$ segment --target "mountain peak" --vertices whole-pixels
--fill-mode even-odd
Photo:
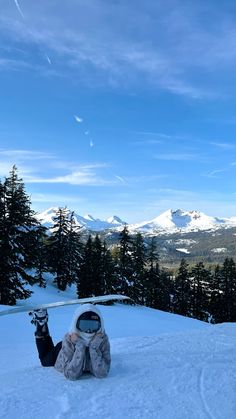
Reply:
[[[86,216],[85,214],[83,218],[87,219],[85,220],[95,221],[95,220],[93,216],[89,214],[86,214]]]
[[[124,224],[126,223],[117,216],[115,215],[112,216],[107,219],[108,224],[109,223],[114,224]]]

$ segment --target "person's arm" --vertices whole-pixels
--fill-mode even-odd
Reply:
[[[82,339],[78,336],[77,340],[72,340],[70,335],[66,334],[63,340],[62,347],[57,359],[55,366],[57,370],[64,373],[65,377],[71,380],[76,380],[82,375],[83,371],[83,367],[85,356],[85,351],[86,347]]]
[[[110,351],[110,344],[107,335],[103,333],[99,333],[94,336],[89,345],[89,350],[91,362],[91,371],[94,376],[98,378],[102,378],[106,376],[108,374],[110,367],[111,360]]]

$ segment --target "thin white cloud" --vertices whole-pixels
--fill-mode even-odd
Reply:
[[[232,150],[236,148],[236,145],[231,143],[219,142],[211,142],[210,144],[217,147],[221,149],[228,150]]]
[[[43,76],[48,77],[54,77],[52,76],[58,77],[62,77],[62,73],[51,66],[49,66],[45,67],[43,64],[39,65],[35,63],[27,61],[25,57],[24,56],[24,60],[20,59],[14,59],[0,58],[0,71],[4,70],[19,71],[23,72],[26,71],[31,71],[35,73],[36,72]]]
[[[47,170],[50,164],[51,168],[56,163],[56,156],[50,153],[40,151],[21,149],[0,149],[0,176],[4,176],[8,175],[13,166],[16,165],[19,172],[20,176],[24,176],[33,173],[38,170]]]
[[[195,154],[187,153],[162,153],[158,154],[155,154],[154,157],[155,159],[160,160],[184,161],[199,160],[199,156]]]
[[[226,168],[224,169],[216,169],[211,171],[204,175],[205,177],[214,178],[218,178],[220,174],[227,172],[230,169]]]
[[[233,25],[224,25],[215,27],[214,23],[209,27],[205,27],[204,20],[199,18],[202,12],[201,7],[196,4],[190,9],[177,0],[178,7],[172,8],[168,4],[149,2],[134,11],[131,4],[117,3],[112,2],[108,5],[100,1],[94,1],[92,7],[90,2],[83,3],[83,8],[76,2],[72,2],[69,9],[65,6],[59,9],[56,4],[46,3],[34,5],[29,2],[26,14],[33,18],[34,24],[33,28],[26,28],[23,22],[16,21],[11,14],[1,17],[2,28],[9,36],[24,42],[28,45],[32,43],[38,47],[53,50],[64,69],[75,70],[77,74],[89,83],[105,82],[114,86],[152,85],[158,89],[163,89],[178,95],[182,95],[194,98],[211,98],[221,94],[216,89],[208,90],[206,82],[202,85],[201,80],[209,76],[209,69],[216,69],[216,63],[231,69],[230,64],[234,63],[236,58],[236,49],[234,45],[234,38],[235,30]],[[142,37],[138,39],[134,34],[142,27]],[[125,31],[120,32],[120,27],[126,27]],[[19,3],[15,0],[15,3],[19,11]],[[132,11],[132,19],[128,18]],[[195,73],[201,76],[196,78]]]
[[[19,59],[15,59],[11,58],[12,59],[6,58],[0,58],[0,69],[4,69],[3,70],[7,69],[18,70],[31,69],[33,68],[31,64],[25,61]],[[35,66],[34,67],[35,69]]]
[[[217,169],[211,171],[206,174],[202,175],[211,178],[218,178],[220,174],[230,172],[232,169],[233,171],[234,166],[236,166],[236,162],[230,162],[225,168]]]
[[[45,152],[29,150],[12,150],[0,149],[0,175],[5,176],[8,174],[14,164],[17,166],[20,176],[22,176],[25,183],[46,184],[59,184],[61,183],[75,185],[90,185],[99,186],[115,184],[105,173],[106,168],[110,167],[110,165],[106,163],[87,163],[78,165],[73,162],[60,159],[55,155]]]
[[[148,131],[133,131],[133,133],[138,135],[140,137],[145,138],[142,140],[137,140],[137,144],[157,144],[166,143],[173,140],[175,141],[178,140],[193,141],[192,137],[190,138],[186,136],[180,135],[168,134],[160,132]]]
[[[97,169],[107,168],[110,167],[110,164],[106,163],[90,163],[92,164],[86,163],[88,164],[83,164],[79,166],[80,168],[84,170]]]
[[[125,181],[126,184],[131,185],[145,185],[150,183],[155,182],[155,183],[162,179],[165,179],[169,177],[169,175],[163,174],[156,174],[152,175],[148,175],[126,176],[124,177]]]
[[[3,157],[13,160],[30,160],[34,159],[35,160],[48,159],[52,159],[56,156],[50,153],[32,150],[22,149],[0,149],[0,158]]]
[[[80,203],[85,201],[85,199],[81,197],[79,197],[75,195],[71,196],[72,195],[53,194],[47,193],[33,193],[32,196],[32,203],[43,203],[47,204],[50,203],[50,204],[59,206],[67,203],[68,202]]]
[[[92,148],[94,145],[94,143],[92,139],[90,141],[90,147]]]
[[[123,177],[116,175],[115,174],[115,178],[119,180],[121,183],[125,183],[125,179]]]
[[[76,115],[74,115],[74,117],[76,121],[76,122],[81,123],[83,122],[83,119],[80,117]]]
[[[45,53],[45,57],[47,61],[51,66],[52,64],[50,57],[46,54]]]
[[[139,135],[146,136],[151,136],[160,137],[165,139],[169,139],[173,137],[170,135],[164,134],[164,133],[149,131],[134,131],[134,133]]]
[[[16,6],[19,13],[24,20],[25,17],[17,0],[14,0],[14,2]]]
[[[163,144],[163,141],[162,140],[154,139],[143,139],[145,140],[140,140],[132,141],[132,144],[136,146],[140,146],[155,145]]]
[[[101,186],[111,185],[115,183],[99,176],[95,173],[91,171],[77,170],[79,171],[71,172],[68,174],[60,176],[44,177],[43,176],[25,175],[24,179],[26,183],[53,184],[68,184],[72,185]]]

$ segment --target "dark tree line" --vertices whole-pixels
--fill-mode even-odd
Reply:
[[[197,263],[196,265],[190,268],[185,260],[182,260],[177,274],[174,280],[172,307],[173,312],[206,321],[216,322],[236,322],[236,264],[232,258],[226,258],[222,266],[218,265],[213,268],[206,268],[202,262]]]
[[[15,165],[9,175],[0,184],[0,304],[15,304],[18,299],[28,298],[31,293],[28,286],[36,283],[42,286],[46,286],[45,275],[50,272],[56,285],[62,291],[72,284],[76,284],[78,298],[115,293],[119,293],[130,297],[134,303],[199,319],[213,322],[236,321],[236,266],[233,259],[225,259],[224,265],[206,269],[202,261],[191,268],[183,258],[175,275],[160,266],[155,237],[146,242],[141,233],[131,236],[126,225],[120,233],[118,244],[110,248],[98,235],[85,238],[77,224],[73,213],[66,208],[59,208],[53,219],[53,226],[49,229],[42,226],[36,219],[35,214],[31,209],[31,202],[25,191],[24,183],[18,176]]]

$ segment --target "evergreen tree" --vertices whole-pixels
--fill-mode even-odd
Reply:
[[[111,251],[107,248],[106,242],[104,240],[103,245],[102,253],[103,259],[102,265],[103,275],[103,280],[104,288],[103,292],[106,296],[106,294],[111,294],[116,293],[118,286],[118,274],[117,269],[116,262],[112,257]]]
[[[157,251],[156,238],[152,237],[147,250],[147,257],[146,278],[146,282],[145,286],[146,294],[146,305],[150,307],[157,308],[158,304],[158,298],[160,282],[160,269],[158,261],[159,261],[159,257]]]
[[[165,269],[162,268],[160,271],[158,288],[157,289],[157,295],[155,307],[156,308],[160,310],[166,311],[170,311],[170,282],[171,284],[169,272]]]
[[[68,268],[67,264],[68,260],[67,249],[67,241],[69,229],[68,211],[67,208],[58,208],[53,219],[54,224],[51,230],[52,232],[48,240],[48,261],[50,270],[55,276],[55,281],[59,290],[65,290],[67,283],[67,274]]]
[[[93,259],[94,255],[93,250],[93,244],[92,240],[91,235],[90,235],[83,249],[82,255],[82,259],[78,272],[77,288],[77,292],[78,298],[94,297],[94,291],[94,278]]]
[[[44,272],[45,274],[48,270],[47,259],[47,245],[46,247],[47,238],[46,227],[42,226],[40,226],[34,233],[34,244],[35,258],[34,262],[35,272],[34,278],[35,276],[35,282],[39,284],[40,287],[46,287],[46,281],[44,277]]]
[[[0,252],[1,256],[0,263],[0,303],[14,305],[17,299],[24,299],[30,296],[31,292],[25,288],[26,285],[35,283],[34,277],[29,273],[29,269],[34,266],[35,256],[33,244],[35,232],[39,225],[35,218],[34,213],[30,208],[31,202],[25,191],[24,183],[18,176],[16,165],[13,167],[9,175],[0,187]]]
[[[69,229],[67,237],[67,249],[68,265],[68,269],[67,284],[70,285],[77,282],[78,270],[80,265],[82,261],[82,245],[80,237],[80,227],[75,223],[74,212],[71,212],[69,216]]]
[[[203,262],[199,262],[192,268],[191,275],[192,284],[191,291],[191,316],[200,320],[208,321],[209,313],[209,300],[208,291],[210,287],[211,279],[211,274],[210,270],[205,268]]]
[[[118,268],[118,274],[119,280],[118,288],[118,292],[124,295],[130,296],[132,297],[133,275],[133,267],[132,254],[131,249],[132,243],[127,226],[126,225],[119,235],[119,243]]]
[[[190,284],[191,284],[190,280],[190,276],[188,268],[188,265],[185,259],[182,259],[179,267],[178,272],[175,278],[174,288],[175,290],[173,306],[174,308],[174,312],[183,315],[189,315],[190,311]]]
[[[132,271],[133,285],[130,289],[129,295],[133,300],[135,302],[144,305],[146,301],[146,274],[145,270],[146,260],[146,249],[143,238],[140,232],[138,232],[135,237],[132,243],[131,251],[132,255]]]
[[[211,317],[211,322],[216,323],[221,321],[222,317],[223,301],[222,296],[221,285],[223,282],[222,267],[219,265],[217,265],[214,270],[214,272],[212,276],[212,280],[210,284],[210,306],[209,310],[212,318]]]
[[[77,292],[80,298],[108,294],[114,292],[116,288],[116,280],[117,280],[115,264],[107,247],[105,242],[102,244],[101,240],[97,234],[93,241],[90,235],[84,249],[81,266],[79,270]]]
[[[76,281],[78,271],[81,258],[81,248],[80,239],[77,226],[75,224],[73,211],[72,213],[66,208],[59,208],[55,215],[53,218],[54,224],[52,229],[52,233],[48,239],[48,263],[50,267],[50,271],[55,274],[55,280],[59,289],[61,290],[65,290],[67,285],[70,285]]]
[[[221,307],[222,305],[221,314],[221,321],[236,321],[236,267],[235,263],[232,258],[226,258],[223,265],[220,285],[221,299]]]
[[[93,257],[92,265],[93,271],[93,295],[97,296],[99,295],[103,295],[105,286],[104,281],[104,266],[103,247],[101,241],[97,233],[96,235],[92,245]]]

